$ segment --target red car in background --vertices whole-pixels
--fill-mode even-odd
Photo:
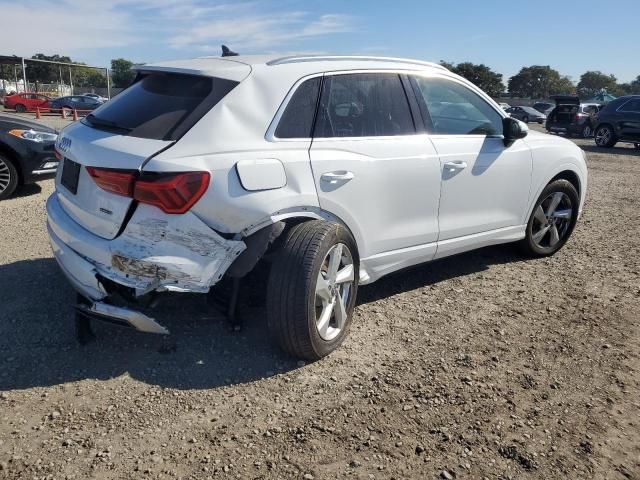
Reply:
[[[6,109],[15,109],[17,112],[34,111],[38,108],[48,108],[51,98],[45,95],[34,93],[17,93],[17,94],[6,96],[4,100],[4,105]]]

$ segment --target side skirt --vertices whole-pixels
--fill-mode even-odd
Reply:
[[[408,267],[487,246],[518,241],[525,237],[526,225],[519,225],[511,227],[507,227],[442,241],[386,252],[361,259],[360,264],[360,284],[365,285],[371,283],[388,274]]]

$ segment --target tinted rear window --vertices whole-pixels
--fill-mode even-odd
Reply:
[[[177,140],[238,84],[238,82],[225,79],[200,76],[177,74],[153,73],[149,74],[141,74],[132,85],[94,112],[93,116],[83,121],[95,128],[108,129],[112,128],[130,136],[162,140]]]

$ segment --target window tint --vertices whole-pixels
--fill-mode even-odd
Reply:
[[[276,129],[275,134],[276,138],[310,138],[312,134],[313,122],[316,109],[318,95],[321,81],[321,77],[317,77],[305,81],[298,87],[290,99]]]
[[[373,74],[348,74],[325,77],[314,137],[355,137],[403,135],[416,133],[406,95],[399,76],[391,73]]]
[[[631,100],[629,101],[621,107],[619,111],[624,112],[636,112],[640,113],[640,99],[636,100]]]
[[[502,135],[502,116],[484,100],[468,88],[460,84],[446,79],[415,77],[415,83],[427,109],[433,126],[433,133],[440,134],[453,134]],[[517,111],[522,112],[521,108],[517,106]]]
[[[111,100],[97,109],[94,114],[84,118],[83,122],[95,128],[116,130],[131,136],[153,139],[174,140],[179,138],[236,86],[238,82],[224,79],[201,76],[179,74],[152,73],[139,76],[133,84]]]

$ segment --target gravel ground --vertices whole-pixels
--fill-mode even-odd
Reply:
[[[174,297],[164,302],[157,317],[172,330],[177,349],[164,355],[160,338],[98,325],[98,341],[85,347],[76,345],[72,325],[74,295],[52,259],[45,228],[45,201],[54,186],[51,181],[24,190],[20,196],[0,203],[0,352],[0,479],[115,478],[348,478],[640,479],[640,265],[640,153],[626,146],[596,151],[592,141],[575,140],[589,152],[590,184],[584,215],[567,246],[551,259],[530,260],[520,257],[511,246],[489,248],[426,265],[362,288],[351,333],[343,347],[326,359],[307,366],[283,355],[268,341],[262,308],[242,306],[245,328],[240,334],[229,333],[221,317],[208,309],[201,295]]]

